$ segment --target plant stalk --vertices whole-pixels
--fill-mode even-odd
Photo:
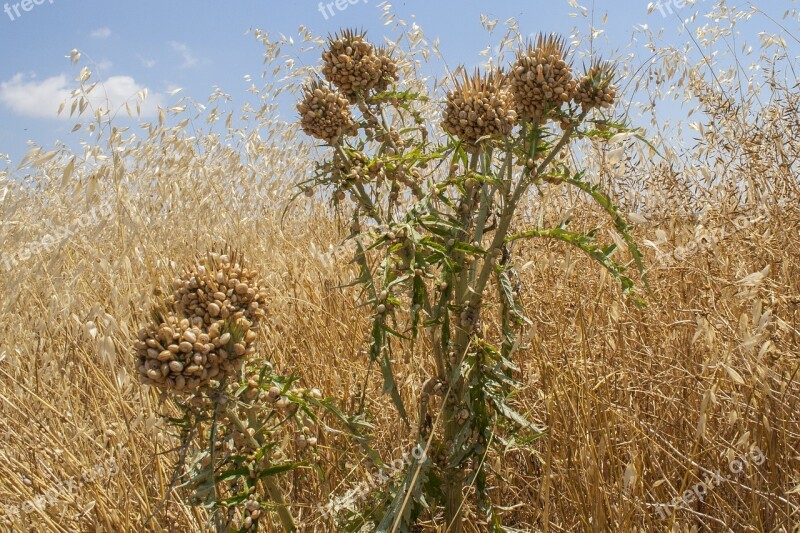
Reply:
[[[292,515],[286,502],[279,484],[268,475],[261,480],[263,481],[270,499],[276,504],[278,516],[285,531],[292,532],[296,531],[296,527]],[[264,445],[248,432],[244,424],[233,409],[227,408],[227,416],[233,421],[237,428],[244,436],[253,450],[258,450]]]

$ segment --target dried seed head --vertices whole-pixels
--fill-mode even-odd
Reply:
[[[383,46],[377,50],[377,54],[381,62],[381,72],[378,84],[374,87],[377,92],[382,92],[386,91],[395,83],[399,80],[397,61],[391,56],[391,52]]]
[[[225,254],[212,253],[196,262],[195,266],[173,282],[174,292],[165,301],[167,308],[176,311],[182,317],[186,317],[191,324],[210,326],[219,320],[245,318],[256,326],[264,316],[267,302],[267,294],[256,271],[250,270],[245,262],[237,257],[237,253]],[[215,328],[200,332],[215,338],[221,334]],[[190,337],[185,339],[191,346],[198,338]]]
[[[303,96],[297,106],[301,119],[301,127],[306,134],[332,144],[342,136],[354,133],[355,123],[346,97],[320,82],[313,82],[304,88]]]
[[[545,122],[551,113],[565,103],[569,102],[573,94],[575,85],[571,67],[566,60],[568,52],[563,38],[553,35],[547,36],[540,34],[535,44],[528,42],[527,47],[518,54],[509,76],[511,88],[515,98],[517,111],[520,117],[532,122],[539,123]]]
[[[141,346],[137,350],[138,368],[141,381],[146,384],[166,390],[171,390],[182,393],[195,393],[200,390],[211,386],[222,378],[236,374],[247,356],[251,355],[256,351],[246,339],[251,323],[244,318],[221,320],[213,324],[214,328],[226,332],[218,340],[223,340],[227,336],[229,342],[233,342],[235,346],[242,346],[243,350],[228,350],[228,344],[219,343],[213,344],[190,343],[180,339],[201,337],[205,334],[203,329],[189,325],[187,321],[179,320],[175,314],[168,314],[161,323],[145,329],[147,340],[163,339],[163,330],[169,327],[174,333],[166,350],[159,352],[155,349]]]
[[[353,103],[380,85],[384,74],[384,67],[388,65],[372,44],[366,41],[364,31],[345,30],[328,37],[328,48],[322,53],[323,65],[322,72],[326,79],[336,87]]]
[[[163,299],[158,308],[154,310],[152,323],[140,331],[134,346],[137,353],[138,369],[142,382],[162,389],[194,394],[200,390],[211,387],[227,376],[236,375],[244,361],[255,353],[256,334],[250,328],[264,316],[267,294],[261,286],[258,274],[237,258],[235,253],[227,254],[214,253],[197,262],[195,266],[173,281],[173,293]]]
[[[482,76],[477,70],[471,78],[464,73],[461,80],[456,79],[454,88],[447,94],[447,100],[442,123],[444,129],[464,142],[468,149],[473,149],[484,140],[510,134],[516,124],[517,116],[512,95],[506,86],[504,77],[497,72]]]
[[[608,108],[614,104],[617,94],[617,88],[613,83],[615,76],[615,69],[613,64],[609,62],[595,61],[580,80],[576,88],[574,95],[574,101],[581,106],[583,111],[587,112],[592,109],[597,108]]]

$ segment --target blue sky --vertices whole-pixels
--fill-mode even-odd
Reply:
[[[76,139],[69,133],[76,121],[54,116],[59,103],[74,86],[79,67],[72,67],[67,55],[75,47],[82,52],[84,62],[93,61],[112,99],[125,99],[145,87],[152,97],[144,112],[151,114],[157,105],[175,100],[167,92],[181,86],[183,93],[204,102],[215,85],[234,97],[234,104],[246,101],[244,75],[260,78],[263,48],[246,30],[257,27],[271,34],[297,35],[298,26],[304,25],[316,34],[326,34],[342,27],[364,27],[375,42],[396,33],[384,27],[378,0],[339,0],[326,6],[314,1],[239,0],[225,3],[207,0],[189,0],[118,2],[94,0],[0,0],[0,122],[0,153],[9,154],[15,167],[27,149],[27,139],[48,147],[58,140]],[[438,0],[391,2],[399,18],[419,23],[430,40],[438,36],[447,65],[477,64],[490,40],[479,21],[482,12],[501,21],[493,37],[498,40],[502,33],[502,21],[510,17],[518,18],[523,35],[541,31],[568,33],[574,26],[588,32],[593,17],[597,26],[605,14],[608,18],[596,47],[604,51],[623,50],[629,46],[636,27],[646,24],[652,29],[665,28],[663,44],[681,45],[687,38],[675,13],[686,18],[695,10],[711,9],[711,0],[699,0],[694,7],[665,8],[666,18],[656,10],[648,15],[647,1],[577,0],[589,9],[587,16],[570,16],[579,11],[566,0],[537,1],[503,0],[492,2]],[[770,1],[772,13],[779,19],[786,8],[796,5],[795,0]],[[753,26],[753,32],[778,30],[764,19]],[[628,50],[646,57],[650,54],[634,45]],[[734,0],[728,4],[745,5]]]

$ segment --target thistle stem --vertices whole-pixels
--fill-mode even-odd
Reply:
[[[517,206],[521,198],[528,189],[529,185],[543,173],[558,154],[568,143],[575,129],[574,123],[565,130],[560,140],[530,177],[522,177],[515,190],[511,199],[506,206],[495,235],[491,249],[500,248],[504,243]],[[470,302],[471,305],[477,305],[491,274],[493,263],[486,260],[476,283]]]
[[[286,502],[279,484],[275,480],[268,476],[262,479],[270,499],[276,504],[278,516],[285,531],[292,532],[296,531],[296,527],[292,515]],[[228,407],[226,413],[228,417],[242,434],[250,446],[254,451],[263,447],[263,444],[247,431],[247,428],[234,410]]]

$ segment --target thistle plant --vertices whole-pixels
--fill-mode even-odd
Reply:
[[[183,487],[189,491],[191,504],[207,508],[217,531],[255,531],[275,512],[284,531],[295,531],[295,522],[276,476],[302,466],[304,457],[315,452],[319,423],[314,408],[326,406],[319,389],[300,389],[295,378],[278,374],[269,361],[258,357],[256,347],[256,328],[265,314],[267,294],[257,273],[235,254],[211,253],[173,281],[171,293],[162,296],[152,313],[151,322],[140,330],[135,347],[141,381],[161,391],[170,412],[169,421],[180,433],[180,456],[171,485]]]
[[[564,161],[571,144],[585,138],[607,138],[625,129],[599,114],[616,99],[611,63],[595,63],[583,77],[575,81],[563,38],[543,35],[520,51],[507,73],[497,70],[454,77],[444,100],[441,122],[424,122],[421,109],[429,101],[421,94],[405,90],[379,76],[377,57],[383,57],[382,72],[397,72],[390,56],[378,52],[361,33],[346,31],[329,38],[321,80],[310,82],[298,107],[304,131],[329,147],[328,156],[316,164],[313,177],[300,187],[310,195],[317,189],[327,190],[338,209],[352,218],[351,238],[355,243],[359,278],[373,315],[369,355],[381,368],[387,391],[404,420],[409,418],[393,375],[393,352],[406,338],[430,348],[434,363],[419,402],[416,440],[429,451],[430,462],[413,466],[380,513],[371,509],[378,531],[408,530],[426,506],[434,516],[443,507],[446,530],[461,531],[468,487],[475,496],[478,511],[497,524],[499,519],[487,492],[489,471],[485,460],[490,448],[522,433],[529,442],[543,433],[514,409],[512,396],[518,389],[514,359],[520,352],[520,331],[531,323],[520,305],[513,269],[514,242],[537,238],[559,240],[582,250],[619,280],[626,293],[635,287],[625,265],[614,260],[615,246],[595,243],[595,233],[571,232],[567,221],[556,227],[516,227],[519,208],[544,187],[575,187],[607,211],[628,249],[629,261],[641,268],[641,256],[624,221],[609,198]],[[492,328],[483,318],[494,315],[500,328]],[[315,106],[309,102],[323,100],[337,105]],[[351,105],[351,114],[340,107],[345,98]]]
[[[261,287],[255,271],[251,271],[227,254],[210,254],[172,283],[173,292],[154,310],[152,323],[140,330],[135,345],[138,355],[140,376],[143,383],[167,390],[192,391],[207,387],[213,382],[220,382],[237,373],[244,361],[255,353],[254,341],[257,334],[251,329],[264,315],[266,293]]]
[[[217,532],[253,532],[261,528],[271,529],[274,512],[283,531],[295,531],[297,526],[278,476],[308,464],[316,456],[317,436],[322,424],[315,414],[316,408],[323,404],[322,393],[317,389],[300,388],[295,377],[278,374],[269,361],[254,359],[245,363],[239,373],[222,382],[214,383],[215,388],[174,399],[174,406],[181,414],[169,417],[172,426],[179,430],[181,439],[180,456],[173,478],[173,485],[188,491],[190,505],[206,508]]]

